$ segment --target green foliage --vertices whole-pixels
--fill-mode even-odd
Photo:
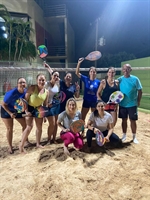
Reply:
[[[26,60],[30,61],[36,57],[37,53],[35,45],[31,41],[27,41],[23,43],[21,56],[20,56],[20,60]],[[8,40],[4,38],[0,38],[0,60],[3,61],[8,61],[9,59],[9,55],[8,51],[9,47],[9,42]],[[11,55],[10,60],[13,60],[15,55],[16,49],[16,41],[14,40],[12,40],[11,45]],[[18,49],[20,49],[21,45],[22,45],[21,41],[18,41]],[[19,55],[19,51],[16,53],[16,57],[18,57]]]
[[[15,20],[17,19],[12,19],[12,18],[4,5],[0,4],[0,17],[2,17],[5,21],[6,32],[8,37],[5,39],[1,37],[0,38],[0,45],[1,43],[0,52],[0,59],[4,61],[6,60],[13,61],[28,60],[29,62],[36,57],[36,48],[33,42],[29,41],[30,36],[31,32],[35,32],[34,31],[31,26],[31,22],[25,22],[21,19]],[[2,32],[1,35],[3,34]]]

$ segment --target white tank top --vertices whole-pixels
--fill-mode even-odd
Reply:
[[[51,104],[53,99],[54,95],[59,92],[59,86],[60,85],[56,84],[52,87],[50,82],[46,82],[45,86],[46,90],[47,88],[49,92],[49,96],[48,103]]]

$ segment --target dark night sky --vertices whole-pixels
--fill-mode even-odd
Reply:
[[[99,39],[102,35],[106,40],[106,45],[102,47],[98,45],[98,49],[103,53],[116,53],[121,51],[125,51],[128,53],[134,53],[138,57],[143,57],[150,56],[150,0],[139,0],[141,1],[133,0],[127,0],[123,1],[121,0],[113,1],[104,0],[106,1],[96,0],[72,0],[64,1],[66,0],[61,0],[61,3],[66,3],[68,11],[68,15],[70,23],[75,33],[75,37],[76,57],[84,56],[89,52],[95,50],[95,34],[96,26],[95,19],[100,18],[98,25],[99,25],[98,34]],[[55,0],[55,2],[57,5],[60,1]],[[92,25],[89,24],[92,23]]]

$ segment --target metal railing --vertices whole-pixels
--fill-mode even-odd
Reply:
[[[51,46],[51,47],[49,51],[49,56],[66,56],[65,47],[66,46]]]
[[[43,8],[44,12],[44,17],[54,17],[58,16],[56,17],[61,16],[67,16],[67,12],[66,5],[65,4],[59,5],[50,5],[47,3],[45,3]]]

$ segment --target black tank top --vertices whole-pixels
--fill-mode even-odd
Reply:
[[[114,80],[114,85],[111,87],[108,83],[106,79],[106,85],[102,93],[101,99],[106,103],[107,103],[111,94],[119,89],[115,81]]]

